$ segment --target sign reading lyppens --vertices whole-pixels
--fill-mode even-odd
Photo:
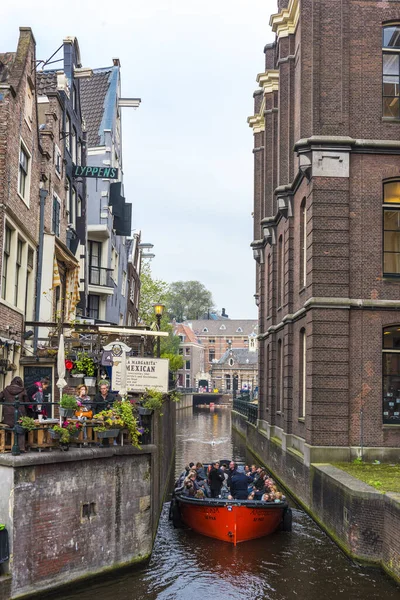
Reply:
[[[108,179],[118,179],[119,175],[119,171],[118,168],[108,167],[82,166],[75,166],[73,170],[73,177],[103,178]]]
[[[126,357],[126,387],[127,391],[136,392],[145,392],[146,388],[151,388],[163,392],[168,392],[168,383],[169,359],[143,358],[139,357]],[[113,356],[112,381],[112,390],[119,390],[121,387],[121,358]]]

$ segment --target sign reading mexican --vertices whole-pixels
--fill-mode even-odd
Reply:
[[[108,167],[82,166],[75,166],[73,170],[73,177],[99,178],[112,179],[118,179],[119,175],[119,171],[118,168]]]
[[[168,390],[169,359],[159,359],[148,357],[126,357],[126,388],[128,392],[145,392],[146,388],[151,388],[166,393]],[[112,379],[112,390],[119,390],[121,387],[121,358],[113,356]]]

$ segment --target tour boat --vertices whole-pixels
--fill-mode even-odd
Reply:
[[[204,498],[200,499],[182,495],[183,487],[176,487],[173,493],[170,509],[170,517],[175,528],[185,525],[200,534],[234,544],[266,536],[280,529],[284,531],[291,531],[292,519],[291,510],[286,500],[264,502],[260,500],[233,500],[218,498]]]

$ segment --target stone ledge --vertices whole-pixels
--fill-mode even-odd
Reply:
[[[321,472],[332,479],[343,489],[344,489],[352,495],[366,499],[372,499],[383,500],[384,495],[371,486],[340,469],[329,464],[325,465],[312,463],[311,467]]]
[[[0,454],[0,466],[15,468],[47,464],[62,463],[97,459],[108,458],[115,456],[122,456],[154,454],[158,448],[154,445],[145,445],[140,449],[134,447],[129,445],[124,446],[111,446],[108,448],[78,448],[70,450],[66,452],[56,450],[52,450],[47,452],[31,452],[18,456],[13,456],[10,454]]]

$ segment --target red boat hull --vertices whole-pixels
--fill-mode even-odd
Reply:
[[[258,506],[247,506],[239,503],[231,502],[216,505],[200,500],[196,503],[186,501],[182,498],[177,498],[180,511],[180,517],[183,523],[195,531],[209,537],[236,544],[242,542],[269,535],[278,529],[282,521],[286,504],[259,503]]]

